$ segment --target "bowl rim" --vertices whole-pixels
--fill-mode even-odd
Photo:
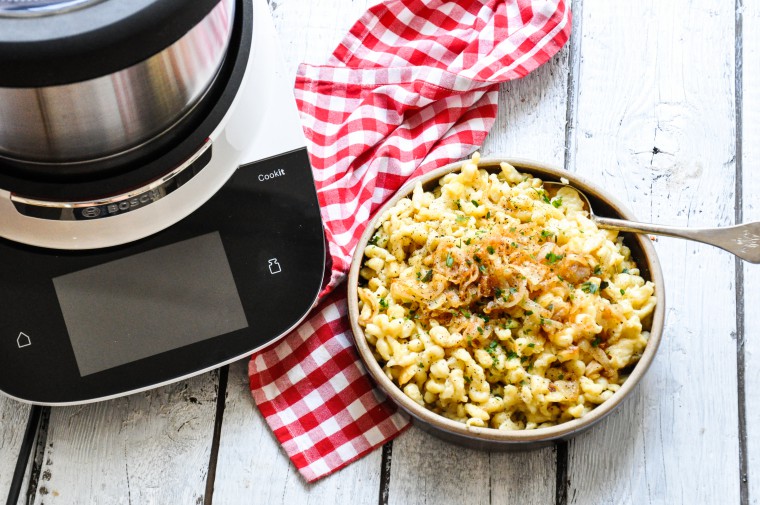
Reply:
[[[657,301],[653,314],[649,340],[641,358],[621,387],[607,400],[582,417],[549,427],[526,430],[499,430],[495,428],[470,426],[447,418],[417,404],[386,376],[371,350],[358,323],[358,280],[366,244],[374,233],[382,216],[399,201],[409,195],[420,181],[425,187],[449,173],[458,171],[464,164],[470,162],[469,158],[452,163],[410,180],[379,208],[369,222],[360,239],[354,252],[347,281],[348,311],[354,342],[364,366],[377,384],[395,403],[412,416],[439,429],[461,437],[497,442],[529,443],[565,438],[591,426],[613,411],[635,388],[651,365],[661,341],[665,317],[665,299],[664,280],[659,260],[652,242],[647,235],[633,235],[641,247],[655,290]],[[482,157],[478,162],[478,169],[498,168],[501,162],[507,162],[521,172],[528,173],[546,182],[565,178],[574,186],[587,194],[603,201],[624,219],[635,220],[632,212],[622,203],[583,177],[549,164],[530,159],[504,156]]]

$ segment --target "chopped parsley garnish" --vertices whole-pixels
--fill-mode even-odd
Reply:
[[[456,222],[461,223],[466,223],[469,219],[469,217],[465,215],[457,215],[456,218]]]
[[[465,317],[465,318],[469,318],[471,317],[471,313],[469,311],[460,309],[459,313]]]
[[[547,238],[552,236],[555,234],[549,230],[542,230],[541,235],[543,238]]]
[[[583,291],[590,294],[594,294],[598,291],[599,287],[595,284],[591,282],[584,282],[581,286],[582,291]]]
[[[564,258],[564,255],[557,255],[552,252],[549,252],[545,257],[545,259],[550,263],[548,264],[553,264],[560,260]]]
[[[484,332],[483,328],[479,326],[477,328],[478,333],[482,335]]]
[[[529,348],[533,348],[535,347],[535,343],[529,343],[528,346]]]
[[[490,219],[491,215],[490,210],[489,210],[486,215],[486,219]]]
[[[534,314],[534,312],[529,310],[525,312],[526,317],[527,316],[530,316]]]
[[[465,240],[465,244],[468,245],[470,245],[472,240],[473,239],[469,238]]]
[[[430,271],[429,269],[422,279],[421,278],[422,282],[427,282],[431,281],[433,276],[433,273],[432,268]]]
[[[626,274],[630,271],[629,270],[628,268],[624,268],[621,272]]]
[[[598,347],[601,342],[601,340],[600,336],[597,335],[591,343],[592,346],[594,347]]]
[[[495,252],[495,251],[494,247],[489,245],[487,248],[488,253],[490,254],[494,254]]]
[[[477,254],[473,256],[473,258],[477,263],[481,263],[481,259]]]
[[[379,301],[380,306],[384,308],[386,308],[388,307],[388,303],[386,299],[385,298],[381,298]]]
[[[595,275],[600,275],[602,272],[601,266],[599,265],[598,265],[594,268],[593,273]]]
[[[543,189],[540,189],[532,188],[545,203],[551,203],[546,193]]]
[[[510,227],[509,230],[512,234],[513,233],[516,231],[516,227]]]
[[[447,254],[446,261],[446,266],[448,267],[452,267],[454,262],[454,260],[451,254]]]
[[[609,285],[610,284],[606,281],[602,281],[600,284],[599,289],[602,290],[606,289]]]
[[[625,295],[625,290],[621,288],[620,290],[620,294],[623,295]]]
[[[461,202],[458,198],[455,202],[457,209],[461,209]]]
[[[551,200],[551,204],[556,208],[559,208],[562,204],[562,197],[556,197]]]
[[[549,304],[546,308],[546,309],[552,311],[554,307],[553,304]]]
[[[377,245],[379,239],[379,235],[375,234],[369,241],[368,243],[372,245]]]
[[[496,347],[499,345],[497,341],[491,341],[487,347],[486,346],[486,351],[492,359],[494,365],[498,364],[499,360],[499,356],[495,352]]]
[[[499,288],[498,287],[494,290],[496,298],[500,298],[502,295],[503,291]]]
[[[478,268],[479,269],[481,273],[485,274],[487,271],[486,267],[485,266],[481,264]]]
[[[507,358],[510,359],[518,358],[518,354],[517,353],[513,351],[509,351],[507,354]]]
[[[514,320],[513,319],[509,319],[507,323],[501,323],[501,327],[504,329],[513,329],[519,327],[518,323]]]
[[[471,202],[476,208],[479,207],[479,202],[478,202],[475,200],[471,200]]]

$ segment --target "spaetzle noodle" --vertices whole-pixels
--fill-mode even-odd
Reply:
[[[381,216],[380,224],[365,249],[359,290],[359,324],[384,372],[414,402],[448,418],[474,426],[511,430],[540,428],[582,417],[617,391],[647,345],[651,315],[656,303],[654,284],[644,280],[617,232],[597,229],[576,191],[565,187],[552,196],[546,192],[540,179],[521,173],[505,162],[498,173],[478,168],[478,153],[457,172],[445,175],[433,191],[424,191],[421,185]]]

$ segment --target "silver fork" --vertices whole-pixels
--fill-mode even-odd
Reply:
[[[599,228],[629,232],[659,235],[686,239],[700,242],[723,249],[750,263],[760,263],[760,222],[754,222],[719,228],[691,228],[668,226],[610,218],[595,215],[589,200],[583,192],[571,185],[546,181],[542,184],[547,191],[552,192],[564,187],[572,189],[578,193],[585,202],[591,217]]]

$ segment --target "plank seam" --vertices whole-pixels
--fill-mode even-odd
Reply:
[[[30,504],[34,503],[37,492],[47,446],[48,433],[51,411],[51,407],[43,407],[40,415],[40,419],[37,431],[37,439],[34,458],[30,475],[30,478],[26,494],[26,503]]]
[[[8,505],[17,505],[23,484],[23,481],[29,469],[29,463],[30,457],[35,448],[35,443],[37,439],[41,410],[40,406],[33,406],[29,412],[26,426],[21,446],[20,447],[7,498]]]
[[[736,313],[737,390],[739,451],[740,501],[741,505],[749,505],[749,479],[747,434],[745,369],[745,317],[744,294],[744,265],[741,259],[735,257]],[[743,165],[742,161],[743,119],[743,0],[735,0],[735,9],[735,122],[735,223],[743,223]]]
[[[580,69],[582,34],[582,0],[573,0],[572,5],[573,24],[569,44],[569,64],[567,86],[567,95],[565,134],[565,150],[564,169],[571,172],[575,161],[575,130],[577,126],[577,117],[578,85]]]
[[[568,489],[569,485],[568,478],[568,441],[558,441],[555,446],[557,466],[556,471],[555,496],[555,505],[566,505],[568,502]]]
[[[213,436],[210,454],[204,501],[204,505],[211,505],[213,502],[213,496],[220,444],[223,421],[226,404],[227,389],[229,373],[229,364],[219,369],[219,378],[215,422]]]
[[[379,505],[388,505],[389,501],[390,482],[391,478],[391,472],[393,441],[391,441],[382,446],[381,469],[381,473],[379,489]]]
[[[577,125],[578,86],[581,60],[582,30],[582,14],[583,0],[572,0],[572,7],[573,25],[569,45],[569,65],[567,83],[566,121],[565,128],[565,149],[564,170],[573,171],[575,159],[575,132]],[[568,478],[569,454],[567,441],[558,441],[555,446],[556,463],[555,478],[555,505],[566,505],[568,498],[568,489],[569,485]]]

